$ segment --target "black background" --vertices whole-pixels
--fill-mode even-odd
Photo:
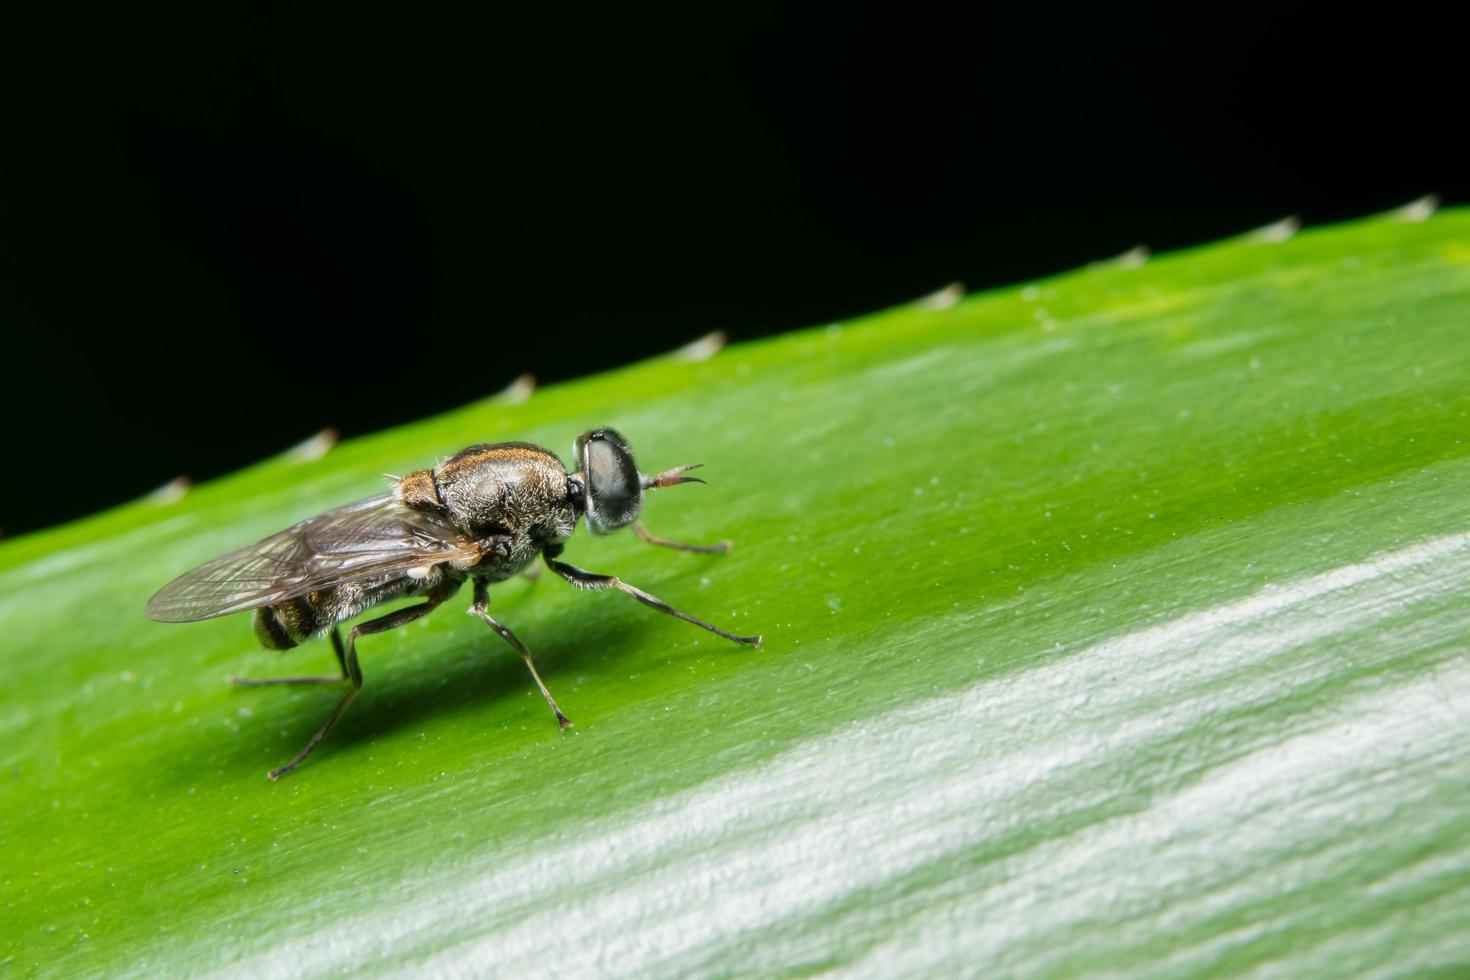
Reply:
[[[1410,7],[1059,7],[953,8],[758,5],[497,9],[493,4],[326,7],[207,4],[91,9],[36,4],[8,10],[0,27],[4,82],[0,162],[0,299],[6,422],[0,525],[10,535],[134,497],[181,473],[205,479],[280,450],[328,424],[354,435],[483,397],[527,370],[546,382],[633,360],[721,327],[738,339],[848,316],[925,293],[954,279],[978,289],[1064,269],[1144,243],[1158,250],[1206,241],[1296,213],[1311,224],[1387,209],[1434,190],[1455,204],[1470,193],[1458,140],[1466,102],[1456,30]]]

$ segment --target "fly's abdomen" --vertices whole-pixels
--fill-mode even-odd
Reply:
[[[426,567],[421,575],[413,574],[363,582],[348,582],[255,609],[254,630],[261,644],[269,650],[287,650],[380,603],[402,597],[422,594],[443,586],[445,579],[439,567]]]
[[[315,592],[268,606],[256,608],[254,615],[254,632],[265,649],[284,650],[292,648],[314,635],[330,627],[336,620],[327,614],[327,605],[322,601],[333,589],[327,593]]]

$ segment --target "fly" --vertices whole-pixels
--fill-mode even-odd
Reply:
[[[520,655],[562,729],[572,726],[535,669],[529,648],[489,612],[488,587],[524,571],[539,558],[556,574],[579,589],[617,589],[648,606],[743,645],[759,646],[761,636],[738,636],[679,610],[614,576],[588,572],[557,559],[582,517],[594,534],[607,534],[631,525],[639,537],[652,544],[703,553],[728,551],[729,543],[699,547],[653,536],[638,521],[645,491],[701,480],[683,474],[696,466],[680,466],[650,477],[638,472],[629,443],[612,428],[586,431],[575,443],[576,472],[568,472],[554,453],[529,443],[513,442],[471,446],[437,465],[396,479],[392,491],[333,509],[189,571],[160,589],[146,604],[150,619],[186,623],[253,609],[255,634],[265,648],[283,651],[321,634],[330,636],[341,675],[232,680],[242,686],[347,683],[347,692],[295,758],[267,774],[274,780],[298,767],[325,737],[363,686],[355,642],[359,637],[396,628],[424,616],[453,596],[468,579],[475,595],[468,613],[484,621]],[[352,626],[344,643],[338,625],[379,604],[402,597],[421,597],[425,601]]]

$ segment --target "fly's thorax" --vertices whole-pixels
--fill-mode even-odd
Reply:
[[[470,447],[438,465],[431,474],[436,498],[442,502],[447,517],[468,534],[478,539],[501,533],[530,540],[558,532],[562,525],[574,522],[576,516],[571,502],[566,471],[560,460],[546,449],[525,443],[502,443]]]
[[[404,505],[416,510],[432,512],[442,515],[447,514],[433,471],[427,469],[412,472],[398,479],[396,485],[396,495]]]

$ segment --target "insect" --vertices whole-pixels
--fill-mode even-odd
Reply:
[[[539,556],[554,573],[580,589],[617,589],[648,606],[743,645],[760,646],[761,636],[737,636],[680,610],[614,576],[589,572],[557,560],[582,517],[594,534],[608,534],[630,525],[648,543],[709,554],[728,550],[729,544],[695,546],[652,536],[638,520],[646,491],[702,480],[683,474],[697,466],[680,466],[651,477],[638,472],[630,444],[613,429],[586,431],[575,443],[576,472],[568,472],[555,454],[533,444],[513,442],[471,446],[433,467],[395,478],[392,491],[330,510],[189,571],[160,589],[146,604],[150,619],[186,623],[253,609],[255,634],[266,649],[287,650],[314,636],[330,635],[341,675],[232,680],[245,686],[341,683],[348,688],[327,719],[293,760],[267,774],[273,781],[297,768],[332,729],[364,684],[356,647],[359,637],[384,632],[421,618],[451,598],[468,579],[474,584],[470,614],[484,621],[520,655],[562,729],[571,725],[536,670],[529,648],[489,612],[488,587],[526,570]],[[338,625],[374,606],[401,597],[422,597],[425,601],[352,626],[343,642]]]

